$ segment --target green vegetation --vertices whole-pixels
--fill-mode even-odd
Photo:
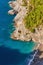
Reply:
[[[29,29],[29,30],[33,32],[35,28],[36,28],[41,25],[43,25],[43,0],[30,0],[29,2],[29,6],[28,9],[29,7],[27,14],[24,19],[25,27]]]

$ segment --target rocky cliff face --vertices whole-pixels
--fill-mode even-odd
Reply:
[[[27,12],[27,7],[25,6],[23,6],[23,1],[21,0],[17,0],[15,1],[10,1],[9,4],[11,8],[14,8],[12,10],[8,11],[8,13],[13,15],[15,12],[16,10],[18,12],[15,18],[14,18],[16,30],[12,33],[11,38],[19,40],[17,39],[22,40],[28,41],[29,39],[30,41],[30,37],[28,33],[30,32],[25,28],[25,27],[23,23],[23,20]],[[27,34],[28,34],[28,35],[27,36]]]

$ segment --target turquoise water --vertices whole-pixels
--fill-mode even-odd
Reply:
[[[15,15],[12,16],[11,15],[8,15],[8,13],[7,13],[10,8],[9,6],[8,3],[10,0],[4,0],[2,1],[2,0],[0,0],[0,65],[19,65],[19,63],[23,62],[29,53],[32,52],[32,50],[35,47],[35,43],[31,41],[30,42],[16,41],[16,40],[13,40],[10,38],[10,34],[14,29],[12,23],[14,22],[12,21]],[[11,61],[7,62],[8,61],[8,59],[11,60]],[[13,58],[13,57],[18,56],[16,58]],[[19,61],[19,63],[16,63],[17,61]],[[19,59],[17,59],[20,56],[20,58]],[[7,59],[7,56],[8,56],[8,59]],[[4,59],[1,61],[1,59]],[[12,61],[12,59],[14,60]],[[6,61],[6,63],[4,63]],[[3,64],[1,62],[3,62]],[[8,63],[8,64],[5,64]],[[16,51],[18,51],[16,52]],[[8,53],[6,54],[6,53]],[[11,54],[9,55],[9,54]],[[13,55],[14,54],[14,56]],[[10,59],[10,58],[12,58]],[[15,61],[13,62],[13,61]],[[14,52],[14,53],[13,53]],[[4,54],[4,55],[3,55]],[[11,55],[11,56],[10,55]],[[10,56],[10,57],[9,57]],[[5,57],[6,57],[6,58]],[[4,58],[5,58],[5,59]],[[15,59],[16,59],[16,60]],[[21,59],[22,59],[22,60]],[[20,60],[21,60],[21,61]],[[11,63],[12,62],[12,63]]]
[[[27,53],[31,52],[33,48],[35,45],[33,42],[28,42],[16,41],[9,39],[11,40],[8,40],[4,42],[4,46],[9,48],[12,49],[18,49],[19,51],[19,52],[23,53]]]

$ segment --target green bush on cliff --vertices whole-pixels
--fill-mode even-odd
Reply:
[[[32,31],[35,31],[33,30],[39,26],[39,25],[43,25],[43,0],[30,0],[29,4],[30,2],[29,9],[26,16],[25,15],[24,21],[26,28],[27,28]]]

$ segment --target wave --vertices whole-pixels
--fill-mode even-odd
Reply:
[[[37,49],[37,50],[36,50],[29,54],[29,55],[26,59],[23,65],[31,65],[35,57],[38,52],[38,48],[39,48],[40,44],[38,44]]]

